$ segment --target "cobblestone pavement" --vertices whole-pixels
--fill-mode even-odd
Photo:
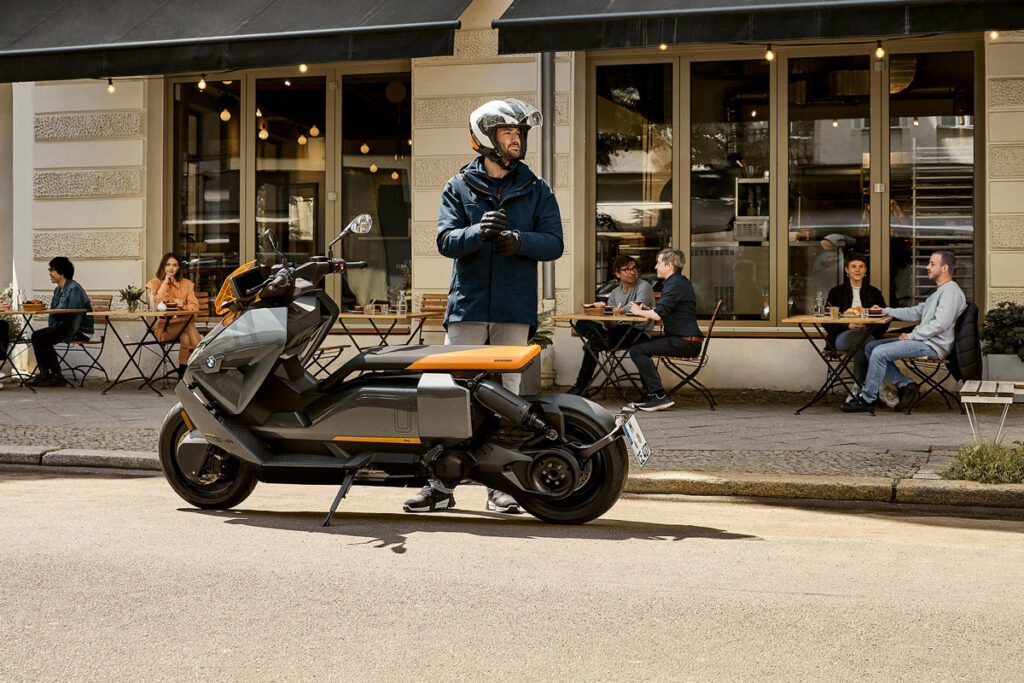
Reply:
[[[639,414],[639,421],[654,452],[644,471],[688,471],[834,475],[841,476],[911,477],[966,442],[970,435],[967,419],[956,410],[948,410],[941,400],[929,398],[909,416],[880,410],[876,416],[841,414],[835,397],[796,416],[793,412],[809,398],[803,393],[755,391],[715,391],[719,409],[711,412],[700,397],[683,394],[672,410]],[[155,449],[159,424],[174,401],[169,392],[163,397],[131,387],[117,387],[105,396],[99,394],[102,385],[89,382],[84,388],[40,389],[37,394],[9,386],[0,391],[0,445],[143,451]],[[1011,408],[1005,441],[1024,440],[1024,422],[1020,405]],[[996,412],[981,410],[979,418],[990,435],[996,423]],[[598,400],[612,412],[617,412],[622,401]]]

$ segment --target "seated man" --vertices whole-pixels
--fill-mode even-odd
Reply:
[[[48,326],[33,332],[31,339],[39,371],[38,375],[29,382],[34,386],[61,386],[67,383],[60,372],[59,359],[54,347],[56,343],[87,340],[94,330],[92,317],[83,312],[79,313],[58,314],[51,313],[48,318]],[[58,256],[49,261],[49,275],[52,283],[56,284],[50,304],[50,310],[75,309],[92,310],[90,301],[81,285],[74,280],[74,266],[66,257]]]
[[[607,330],[609,323],[599,323],[588,321],[580,321],[576,326],[576,330],[584,339],[584,356],[574,385],[569,389],[569,393],[580,395],[584,393],[592,380],[597,363],[596,358],[601,351],[613,348],[621,342],[620,348],[627,348],[636,343],[649,340],[649,331],[654,327],[652,322],[641,323],[619,322]],[[620,284],[609,295],[607,306],[625,308],[629,302],[637,301],[650,308],[654,307],[654,294],[651,285],[645,280],[639,279],[637,262],[633,257],[626,255],[619,255],[613,263],[613,271]]]
[[[828,294],[826,305],[840,308],[841,312],[854,307],[870,308],[874,306],[885,308],[885,301],[881,292],[866,282],[867,268],[867,259],[865,255],[855,253],[849,255],[846,260],[845,269],[848,281],[833,288]],[[859,323],[827,324],[828,334],[826,344],[830,348],[853,354],[853,375],[858,385],[863,387],[867,372],[867,359],[863,348],[872,338],[881,339],[889,326],[885,324],[869,325]]]
[[[883,379],[898,388],[899,402],[895,408],[897,412],[905,411],[918,396],[920,387],[896,368],[895,361],[902,358],[918,358],[945,359],[953,346],[955,321],[967,306],[964,293],[952,279],[952,271],[957,260],[950,251],[936,251],[931,255],[927,268],[928,276],[938,287],[923,303],[908,308],[883,308],[884,313],[899,320],[921,321],[911,332],[901,334],[898,339],[882,339],[869,342],[865,349],[868,360],[868,373],[859,398],[841,405],[843,412],[874,412],[878,392]]]

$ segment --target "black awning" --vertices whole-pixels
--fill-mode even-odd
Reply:
[[[265,66],[357,60],[407,58],[451,54],[459,17],[471,0],[4,0],[0,36],[0,82],[224,71]]]
[[[570,0],[516,0],[493,26],[499,30],[499,52],[504,54],[568,50],[583,50],[655,46],[663,44],[778,42],[787,40],[828,39],[855,37],[887,37],[903,35],[981,31],[991,29],[1008,30],[1024,28],[1024,2],[1018,0]]]

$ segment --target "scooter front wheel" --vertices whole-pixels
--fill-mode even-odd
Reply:
[[[624,488],[628,472],[628,456],[622,439],[617,439],[602,450],[592,455],[588,467],[589,471],[583,482],[570,495],[554,500],[525,499],[520,502],[526,511],[545,522],[561,524],[582,524],[601,516],[615,504]],[[584,415],[571,410],[563,411],[566,435],[580,443],[591,443],[604,435],[601,427]]]
[[[159,438],[159,460],[165,477],[172,488],[186,502],[203,509],[228,509],[244,501],[255,487],[257,480],[254,474],[236,458],[212,446],[203,465],[197,476],[190,476],[186,474],[178,457],[178,446],[190,431],[185,422],[181,405],[177,403],[167,415],[161,427]]]

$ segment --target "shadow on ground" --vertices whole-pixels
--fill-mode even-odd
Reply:
[[[571,526],[546,524],[528,515],[513,517],[496,513],[451,510],[444,513],[427,515],[337,512],[330,527],[321,526],[327,512],[273,512],[250,510],[213,511],[182,508],[181,511],[207,515],[223,519],[226,523],[282,530],[366,538],[360,543],[405,554],[410,534],[429,533],[463,533],[488,537],[534,539],[571,539],[605,541],[647,540],[656,541],[681,541],[693,538],[721,540],[761,540],[754,536],[732,533],[708,527],[637,522],[602,518],[584,525]]]

